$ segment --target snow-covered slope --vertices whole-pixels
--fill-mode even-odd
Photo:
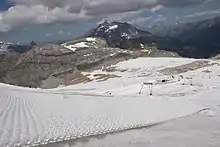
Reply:
[[[85,38],[73,41],[65,42],[67,43],[62,44],[62,46],[67,48],[73,51],[76,51],[81,49],[90,48],[100,48],[107,47],[107,44],[105,40],[98,38],[90,37],[86,37],[88,38]]]
[[[192,71],[180,74],[185,78],[182,80],[178,80],[179,74],[174,75],[174,79],[168,79],[173,75],[164,75],[161,71],[165,68],[173,68],[186,65],[190,71],[191,62],[195,62],[199,65],[203,60],[199,60],[179,58],[140,58],[138,59],[125,61],[113,67],[103,67],[103,69],[84,74],[89,76],[93,80],[92,82],[71,86],[47,90],[37,89],[30,89],[0,84],[0,146],[7,146],[36,145],[60,142],[66,140],[70,140],[87,136],[91,136],[135,128],[143,127],[164,122],[197,113],[211,107],[211,105],[218,105],[214,102],[218,98],[220,86],[219,77],[220,68],[217,61],[204,60],[210,62],[205,67]],[[149,96],[148,86],[143,88],[143,93],[138,94],[142,83],[146,81],[153,80],[159,81],[165,78],[169,80],[165,83],[157,82],[153,89],[153,96]],[[119,77],[102,81],[94,79],[95,74],[114,74]],[[214,97],[211,100],[207,99],[207,95]],[[208,69],[210,72],[206,72]]]

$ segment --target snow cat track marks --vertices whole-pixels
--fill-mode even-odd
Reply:
[[[22,136],[19,135],[24,133],[21,132],[23,131],[21,126],[23,125],[22,119],[23,119],[22,113],[23,115],[22,106],[22,98],[18,97],[17,99],[19,100],[18,103],[18,107],[16,111],[17,113],[16,117],[17,116],[16,120],[17,124],[16,123],[15,128],[17,128],[16,136],[14,137],[19,136],[21,137],[18,137],[22,140],[23,140]],[[16,140],[15,145],[15,146],[19,146],[20,144],[19,145],[19,140]]]
[[[10,101],[9,96],[0,96],[1,100],[1,103],[0,103],[2,107],[0,107],[0,116],[2,116],[2,115],[5,110],[9,105]],[[1,123],[1,119],[0,121]]]
[[[30,120],[30,126],[33,126],[30,128],[34,128],[33,129],[31,132],[30,136],[33,137],[31,141],[33,140],[35,145],[36,142],[34,142],[38,140],[37,135],[39,134],[38,129],[38,125],[37,120],[38,122],[36,115],[35,116],[33,105],[32,107],[33,102],[34,101],[32,101],[28,98],[26,102],[27,102],[27,108],[29,111],[28,110],[31,122]]]
[[[27,135],[31,134],[29,132],[29,127],[30,129],[28,121],[28,117],[27,114],[28,116],[27,110],[28,112],[26,105],[26,99],[21,98],[21,104],[22,112],[21,110],[22,114],[22,125],[26,126],[23,128],[22,129],[23,134],[25,134],[22,139],[23,139],[22,142],[23,144],[23,141],[27,141],[28,143],[29,136]]]
[[[5,129],[5,125],[8,124],[13,129],[13,133],[7,133],[2,135],[1,142],[3,147],[7,145],[14,146],[36,146],[80,138],[105,134],[143,127],[151,126],[153,122],[149,122],[148,117],[144,117],[141,112],[146,111],[147,103],[147,99],[135,99],[120,97],[114,97],[111,99],[102,99],[94,97],[88,97],[68,95],[69,99],[62,99],[62,94],[53,95],[50,93],[35,93],[29,92],[22,96],[23,92],[13,91],[12,89],[12,95],[8,99],[8,104],[5,110],[2,111],[3,115],[0,122],[2,129]],[[181,116],[194,112],[194,108],[192,112],[190,109],[189,113],[181,112]],[[13,138],[21,131],[21,138]],[[20,131],[18,128],[17,133],[14,128],[20,126]],[[13,96],[14,92],[18,97]],[[50,101],[52,105],[47,105]],[[7,120],[4,123],[3,118]],[[85,105],[85,108],[80,107]],[[131,109],[131,112],[127,111]],[[168,117],[169,119],[174,117]],[[11,94],[8,90],[9,95]],[[179,116],[179,114],[174,116]]]
[[[20,107],[21,105],[20,104],[21,102],[19,97],[15,97],[15,101],[16,107],[15,106],[13,121],[12,119],[10,123],[13,125],[11,125],[12,127],[12,134],[10,143],[11,141],[12,143],[12,145],[17,143],[19,141],[18,138],[15,137],[20,136],[21,132],[21,126],[20,128],[21,124],[20,122],[21,118]]]
[[[5,136],[4,134],[0,140],[0,143],[5,142],[10,142],[10,138],[12,135],[14,130],[12,129],[14,128],[10,128],[13,126],[14,120],[15,109],[16,103],[15,104],[16,98],[12,97],[9,98],[10,101],[9,106],[4,111],[2,115],[3,115],[3,119],[2,124],[3,127],[7,133]],[[4,145],[0,145],[0,146],[9,145],[7,144],[2,144]]]
[[[35,115],[35,117],[36,117],[38,122],[37,129],[38,131],[37,136],[43,135],[42,136],[44,139],[46,136],[45,132],[44,127],[46,123],[47,122],[43,122],[45,119],[43,117],[39,117],[41,116],[39,113],[39,111],[35,111],[39,109],[36,105],[36,103],[34,100],[32,103],[33,111]],[[41,133],[44,132],[44,134]]]
[[[4,138],[5,133],[8,133],[8,128],[6,127],[6,123],[5,123],[8,113],[8,112],[12,106],[11,105],[11,99],[10,101],[11,97],[9,96],[1,96],[1,98],[6,99],[6,103],[4,105],[3,103],[3,108],[5,109],[1,109],[4,111],[1,111],[0,115],[1,117],[0,121],[1,127],[1,129],[4,129],[2,135],[0,139],[0,146],[1,146],[5,145],[1,143],[4,141],[1,141],[5,139]]]

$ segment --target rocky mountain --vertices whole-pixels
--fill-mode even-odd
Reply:
[[[180,32],[175,38],[179,40],[186,46],[186,50],[184,50],[184,51],[202,58],[203,57],[212,57],[220,53],[220,17],[216,17],[216,18],[206,20],[197,22],[192,24],[185,24],[189,27],[183,31]]]
[[[147,31],[144,31],[137,28],[131,25],[132,24],[117,22],[107,22],[107,21],[101,24],[100,24],[95,28],[89,31],[85,36],[90,37],[97,37],[104,38],[110,47],[117,47],[119,48],[132,50],[135,49],[141,49],[142,46],[154,47],[158,49],[159,50],[165,50],[170,52],[174,52],[182,56],[188,57],[192,57],[197,58],[197,55],[189,53],[190,52],[185,51],[186,48],[182,41],[176,38],[166,37],[157,36]]]
[[[106,61],[107,62],[113,60],[125,60],[122,58],[131,57],[131,53],[120,49],[107,47],[108,46],[105,40],[98,38],[87,38],[83,39],[67,42],[61,45],[50,44],[34,46],[32,49],[24,53],[10,52],[5,52],[4,54],[0,54],[0,82],[27,87],[55,88],[60,85],[69,85],[73,79],[79,76],[81,71],[92,69],[93,67],[100,66]]]
[[[58,81],[57,78],[55,83],[53,83],[56,88],[59,84],[63,84],[63,81],[68,80],[67,73],[71,73],[75,71],[75,67],[77,59],[76,53],[72,51],[61,46],[49,44],[42,46],[36,46],[27,52],[22,54],[17,53],[12,54],[8,53],[2,55],[0,63],[2,67],[6,67],[0,70],[0,80],[5,83],[22,86],[29,87],[37,87],[44,86],[44,80],[48,80],[54,77],[54,78],[62,76],[63,77],[58,79],[62,81]],[[11,64],[7,63],[10,62]]]
[[[135,44],[138,44],[143,43],[142,40],[142,38],[149,38],[145,40],[152,43],[155,36],[149,32],[140,30],[130,24],[126,23],[116,22],[111,22],[105,21],[104,23],[100,24],[95,28],[91,30],[86,34],[85,33],[85,37],[98,37],[103,38],[107,41],[108,45],[112,47],[116,47],[120,48],[125,49],[129,48]]]
[[[80,40],[69,41],[60,45],[51,44],[41,45],[37,45],[27,52],[23,53],[8,52],[4,54],[0,54],[0,66],[2,67],[0,70],[0,82],[16,85],[28,87],[54,88],[60,85],[66,85],[75,84],[74,78],[75,79],[82,76],[81,72],[91,70],[105,68],[105,67],[119,62],[125,60],[138,57],[145,56],[152,56],[150,57],[159,56],[178,56],[171,52],[161,51],[163,50],[157,50],[157,48],[143,45],[135,50],[125,50],[118,48],[109,47],[105,40],[100,38],[88,37],[89,38],[78,39]]]
[[[197,22],[193,23],[181,24],[178,25],[172,29],[170,27],[170,35],[160,35],[162,36],[152,34],[152,33],[138,29],[131,25],[127,23],[115,22],[105,22],[97,26],[97,28],[91,30],[84,36],[96,37],[100,37],[105,39],[110,46],[125,49],[131,49],[138,46],[141,47],[141,44],[148,45],[152,46],[152,45],[156,46],[160,50],[165,50],[175,52],[179,54],[180,56],[198,58],[208,58],[214,56],[220,52],[220,35],[219,37],[220,31],[220,16],[219,18],[215,18]]]
[[[173,37],[159,37],[147,31],[143,31],[127,23],[113,22],[105,22],[101,24],[96,28],[87,33],[84,38],[66,42],[59,45],[54,44],[36,45],[33,41],[31,45],[23,46],[19,44],[14,45],[5,43],[0,43],[2,52],[4,54],[0,54],[0,82],[2,82],[14,85],[47,88],[53,88],[62,85],[67,85],[74,84],[74,78],[82,76],[81,72],[89,70],[99,69],[118,62],[129,59],[144,56],[156,57],[161,56],[172,56],[170,57],[181,55],[181,56],[199,58],[206,58],[217,55],[220,51],[219,39],[220,29],[220,19],[216,18],[215,19],[198,22],[195,24],[188,25],[191,27],[185,27],[183,32],[179,33]]]

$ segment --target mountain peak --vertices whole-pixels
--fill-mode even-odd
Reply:
[[[142,36],[152,36],[152,34],[146,31],[143,31],[135,27],[128,23],[124,22],[119,22],[115,21],[111,22],[105,21],[104,22],[100,24],[95,28],[89,31],[85,36],[86,37],[97,37],[105,39],[109,46],[114,47],[125,48],[129,48],[131,44],[130,41],[130,40],[139,38]]]

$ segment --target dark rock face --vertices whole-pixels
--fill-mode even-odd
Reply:
[[[174,28],[171,32],[175,32],[171,37],[167,37],[157,36],[152,34],[147,31],[143,31],[138,29],[127,23],[114,22],[110,23],[109,22],[105,22],[101,24],[96,28],[87,33],[85,36],[95,37],[99,37],[104,38],[111,47],[116,47],[124,49],[131,49],[136,46],[141,44],[150,45],[154,44],[159,50],[163,50],[175,52],[184,57],[201,58],[209,58],[216,55],[220,52],[220,35],[219,37],[220,31],[220,17],[216,18],[202,21],[189,24],[181,24],[181,25],[176,33]],[[181,27],[183,28],[181,32]]]
[[[190,54],[193,56],[201,58],[206,58],[215,56],[220,53],[220,17],[216,18],[215,18],[198,22],[190,26],[187,30],[180,33],[176,38],[177,39],[181,41],[186,47],[185,50],[184,49],[186,55],[189,54]]]
[[[107,42],[109,46],[113,47],[117,47],[123,49],[130,49],[137,48],[137,47],[141,48],[140,44],[146,45],[149,46],[155,46],[157,49],[175,52],[178,54],[181,54],[181,42],[175,39],[167,37],[162,37],[156,36],[147,31],[144,31],[137,28],[131,25],[132,24],[117,22],[105,22],[97,26],[97,28],[93,29],[86,34],[85,36],[92,37],[97,37],[104,38]]]
[[[106,22],[103,23],[97,26],[97,28],[93,29],[86,34],[85,37],[98,37],[103,38],[107,41],[108,45],[112,47],[116,47],[124,49],[130,48],[135,42],[133,41],[143,37],[147,37],[152,38],[153,36],[152,34],[146,31],[142,31],[138,29],[127,23],[115,22],[111,22],[111,23],[106,21]],[[140,39],[140,41],[136,43],[138,43],[142,42]]]
[[[1,53],[0,56],[0,77],[2,77],[6,75],[7,73],[7,71],[11,70],[13,67],[17,62],[21,56],[22,55],[18,53],[14,53],[4,52],[5,53]]]
[[[44,46],[37,46],[35,47],[31,50],[19,56],[15,56],[12,62],[13,66],[12,64],[10,68],[4,68],[1,72],[1,76],[0,78],[2,82],[15,85],[29,87],[41,87],[43,81],[48,79],[50,77],[58,78],[62,78],[63,79],[63,83],[61,84],[65,84],[66,81],[65,76],[74,72],[75,70],[77,59],[76,53],[70,50],[60,46],[52,45],[46,45]],[[4,60],[6,61],[10,61],[9,59],[10,55],[4,55]],[[0,62],[2,68],[3,67],[7,67],[8,64],[4,65],[4,62]],[[58,86],[59,85],[54,85],[54,87]]]
[[[220,17],[214,17],[216,18],[211,18],[195,22],[187,23],[183,23],[176,25],[162,28],[155,34],[159,35],[164,34],[161,36],[169,36],[179,41],[179,43],[181,47],[179,51],[181,55],[186,57],[203,58],[207,58],[215,56],[220,53],[220,43],[219,45],[220,39]]]

